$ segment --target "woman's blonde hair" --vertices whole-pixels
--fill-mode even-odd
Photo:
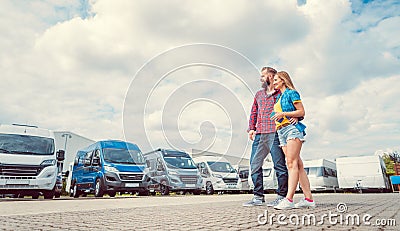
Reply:
[[[295,88],[293,83],[288,73],[284,71],[280,71],[276,73],[277,76],[284,81],[286,87],[292,90],[295,90]]]

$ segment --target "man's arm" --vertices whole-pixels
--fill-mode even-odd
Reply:
[[[253,140],[254,138],[255,133],[256,129],[257,118],[258,108],[258,104],[256,98],[254,98],[254,101],[251,110],[249,122],[249,127],[247,131],[249,135],[250,140]]]

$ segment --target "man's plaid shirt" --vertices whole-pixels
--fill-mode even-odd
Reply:
[[[275,103],[278,95],[280,93],[277,89],[272,95],[268,96],[265,89],[261,89],[256,93],[251,111],[249,123],[248,133],[251,130],[255,130],[256,134],[263,133],[271,133],[275,132],[275,126],[276,126],[274,121],[270,119],[271,112],[273,112]]]

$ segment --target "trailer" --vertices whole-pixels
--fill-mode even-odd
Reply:
[[[338,188],[338,179],[337,177],[336,162],[325,159],[317,159],[315,160],[307,160],[303,161],[304,166],[304,170],[306,171],[310,184],[310,189],[313,191],[332,191],[336,192]]]
[[[338,178],[339,188],[348,191],[356,191],[360,192],[367,191],[373,191],[386,192],[390,191],[390,186],[388,177],[386,173],[386,167],[383,160],[380,156],[377,155],[375,156],[342,157],[336,159],[337,174]]]

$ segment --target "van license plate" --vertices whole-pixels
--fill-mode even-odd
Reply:
[[[191,188],[195,187],[195,184],[186,184],[186,187],[193,187]]]
[[[29,185],[29,180],[7,180],[6,183],[8,185]]]
[[[139,183],[125,183],[125,187],[139,187]]]

